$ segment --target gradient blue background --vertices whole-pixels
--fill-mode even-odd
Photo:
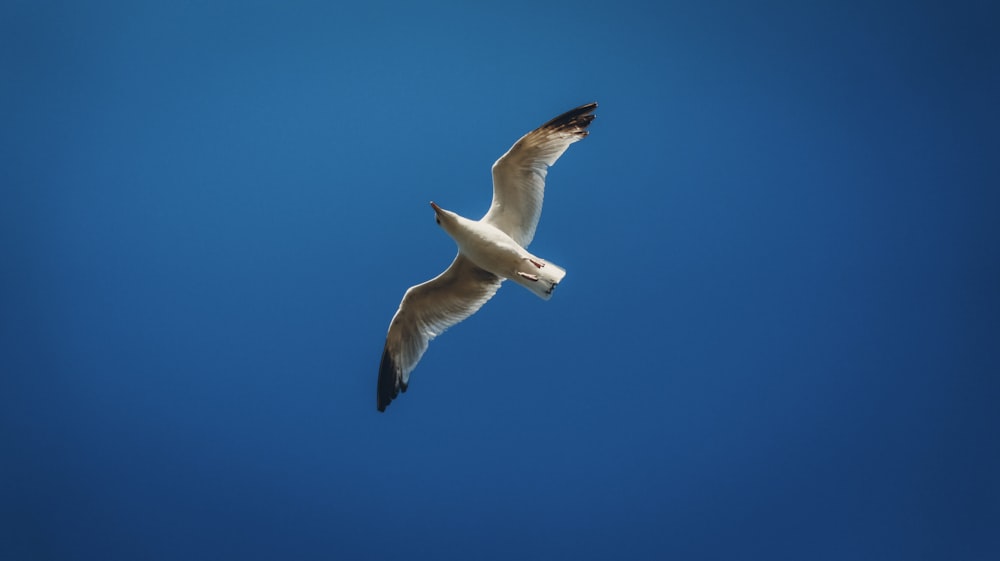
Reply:
[[[536,2],[472,3],[56,2],[6,1],[0,9],[3,174],[0,207],[0,559],[42,559],[997,559],[1000,552],[1000,382],[1000,164],[1000,42],[994,2]],[[375,411],[375,383],[386,327],[405,289],[438,273],[453,259],[454,243],[435,226],[428,200],[477,218],[490,202],[490,165],[520,135],[565,110],[596,99],[601,104],[589,138],[573,146],[553,169],[534,252],[569,270],[550,303],[509,284],[477,315],[436,340],[411,379],[411,390],[381,415]]]

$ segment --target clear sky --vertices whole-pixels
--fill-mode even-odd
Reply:
[[[997,559],[1000,554],[1000,350],[1000,111],[1000,22],[995,2],[360,2],[5,2],[0,7],[0,372],[0,558],[14,560],[401,559]],[[572,146],[549,174],[545,209],[531,250],[569,271],[549,303],[509,283],[479,313],[436,340],[411,378],[410,390],[380,415],[374,406],[377,372],[387,326],[405,289],[444,270],[456,248],[436,224],[428,200],[473,218],[485,213],[491,197],[490,166],[520,135],[563,111],[592,100],[600,103],[590,137]]]

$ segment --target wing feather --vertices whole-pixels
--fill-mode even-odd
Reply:
[[[382,412],[400,391],[406,391],[409,376],[426,350],[430,341],[447,329],[472,315],[494,295],[501,285],[502,279],[478,267],[460,253],[445,271],[433,279],[408,289],[390,324],[380,366],[377,390],[377,409]]]
[[[523,247],[527,247],[533,239],[541,212],[547,171],[572,143],[579,141],[588,134],[587,128],[594,118],[593,112],[597,107],[597,103],[589,103],[558,116],[520,138],[508,151],[495,162],[492,168],[494,195],[491,207],[483,219],[508,234]]]

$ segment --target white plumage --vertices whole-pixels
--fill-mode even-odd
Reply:
[[[473,314],[495,294],[504,279],[510,279],[546,300],[566,274],[564,270],[529,253],[526,248],[533,239],[541,213],[547,171],[572,143],[585,137],[597,103],[590,103],[562,114],[520,138],[492,167],[494,194],[490,210],[478,221],[467,219],[431,203],[438,223],[458,244],[458,255],[445,271],[433,279],[408,289],[390,324],[380,367],[377,392],[377,407],[380,412],[402,391],[406,391],[410,374],[434,337]]]

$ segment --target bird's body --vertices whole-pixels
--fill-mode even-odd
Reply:
[[[528,288],[544,299],[551,297],[552,292],[565,275],[564,270],[531,254],[506,233],[484,220],[473,221],[452,213],[455,222],[449,224],[447,219],[442,218],[442,225],[457,243],[459,253],[467,258],[478,267],[500,278],[512,280]],[[448,213],[438,207],[438,213]]]
[[[390,325],[380,367],[377,394],[377,407],[381,411],[402,391],[406,391],[409,376],[426,349],[430,340],[474,313],[495,294],[504,280],[509,279],[547,300],[565,275],[564,270],[533,255],[526,249],[532,240],[540,216],[547,170],[571,144],[586,136],[597,103],[591,103],[562,114],[522,137],[493,165],[494,197],[488,213],[478,221],[465,218],[431,203],[438,223],[457,243],[458,254],[448,269],[433,279],[408,289]]]
[[[446,229],[455,241],[459,252],[467,257],[476,265],[498,276],[509,277],[506,273],[516,266],[517,262],[527,255],[527,251],[519,245],[508,235],[491,224],[480,221],[473,221],[455,214],[455,226]]]

